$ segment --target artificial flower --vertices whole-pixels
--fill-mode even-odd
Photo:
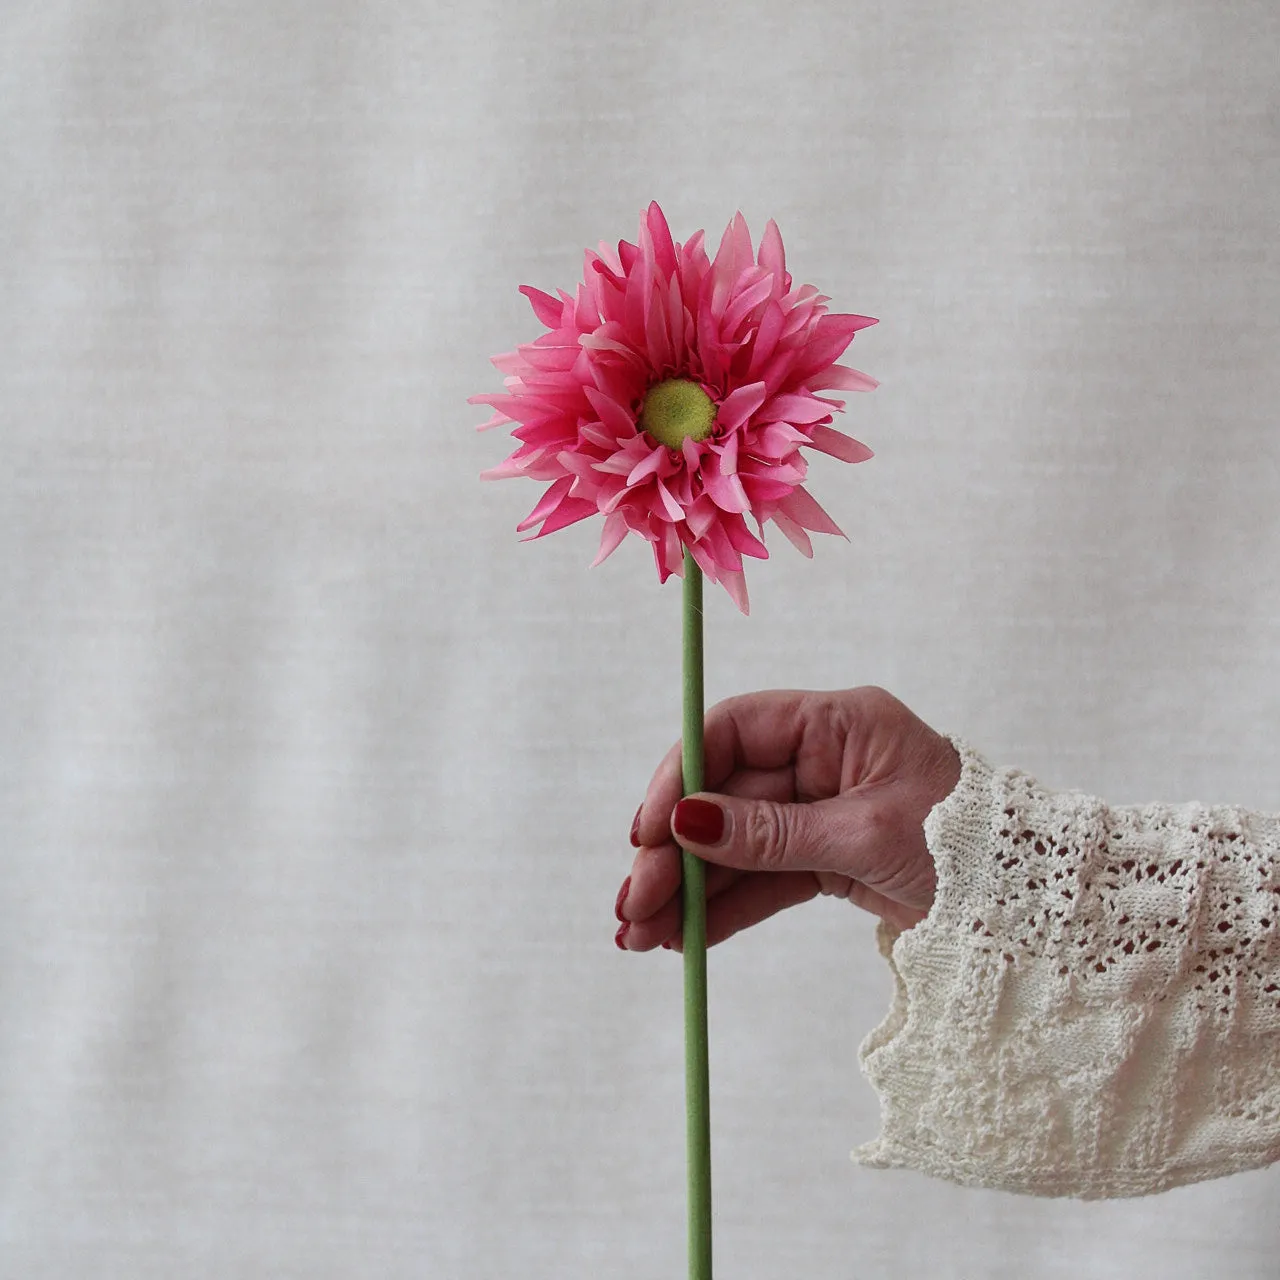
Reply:
[[[709,258],[701,230],[683,244],[674,241],[662,210],[654,202],[641,217],[638,242],[586,251],[583,279],[573,295],[522,287],[546,333],[492,362],[505,376],[506,393],[471,397],[496,411],[481,430],[511,423],[519,446],[502,464],[482,474],[487,479],[523,476],[551,483],[519,529],[540,537],[597,514],[604,518],[597,565],[631,532],[651,543],[660,580],[682,572],[684,548],[709,579],[722,585],[745,614],[749,606],[742,557],[767,558],[763,526],[770,521],[807,556],[813,555],[808,532],[842,533],[804,486],[808,467],[801,448],[812,448],[853,464],[871,457],[869,448],[830,426],[845,403],[817,392],[872,390],[875,380],[837,362],[858,330],[875,323],[871,317],[827,312],[828,298],[811,285],[793,286],[777,225],[769,221],[757,253],[740,212],[725,231],[714,259]]]

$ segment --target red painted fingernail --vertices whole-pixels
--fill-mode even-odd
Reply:
[[[626,920],[622,912],[631,884],[631,877],[627,876],[624,880],[617,896],[615,903],[615,916],[620,921]]]
[[[714,845],[721,840],[724,829],[724,814],[719,806],[711,802],[694,798],[681,800],[674,810],[674,828],[677,835],[697,844]]]
[[[620,949],[627,950],[625,939],[631,927],[630,922],[623,922],[615,934],[615,944]]]
[[[639,832],[639,828],[643,806],[642,804],[637,810],[630,830],[630,842],[632,846],[638,848],[640,847]]]

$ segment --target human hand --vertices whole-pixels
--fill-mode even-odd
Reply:
[[[961,766],[953,746],[884,690],[869,687],[837,692],[771,691],[735,697],[718,704],[706,715],[704,737],[706,790],[682,801],[680,745],[676,744],[658,766],[632,828],[632,843],[639,849],[617,899],[618,947],[640,951],[681,943],[681,858],[676,839],[706,861],[707,941],[712,945],[781,911],[822,894],[842,897],[905,930],[924,918],[933,902],[936,875],[921,827],[931,808],[955,789]]]

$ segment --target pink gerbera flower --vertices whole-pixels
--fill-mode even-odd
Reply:
[[[683,245],[673,240],[662,210],[653,202],[641,219],[638,245],[620,241],[616,255],[605,245],[586,253],[584,277],[574,296],[521,287],[548,332],[492,362],[506,375],[506,393],[471,397],[496,411],[480,429],[511,423],[520,446],[502,464],[482,474],[487,479],[523,476],[552,483],[518,531],[540,526],[537,538],[599,513],[605,517],[597,565],[631,532],[651,543],[661,581],[681,572],[685,547],[708,578],[723,585],[744,613],[749,609],[742,557],[767,558],[762,526],[770,520],[807,556],[813,555],[807,531],[842,534],[805,487],[807,446],[854,464],[872,456],[868,447],[830,427],[845,402],[816,394],[823,390],[871,390],[875,380],[837,362],[858,330],[877,322],[869,317],[827,313],[827,298],[810,285],[793,287],[778,229],[770,220],[756,255],[741,213],[727,227],[714,260],[709,260],[700,230]]]

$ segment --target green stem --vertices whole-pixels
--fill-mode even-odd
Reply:
[[[688,1246],[690,1280],[712,1280],[711,1174],[706,966],[706,911],[704,862],[686,850],[683,854],[683,947],[687,1126]],[[683,602],[683,712],[682,757],[684,795],[702,790],[704,782],[703,733],[704,714],[702,573],[686,548],[684,555]]]

